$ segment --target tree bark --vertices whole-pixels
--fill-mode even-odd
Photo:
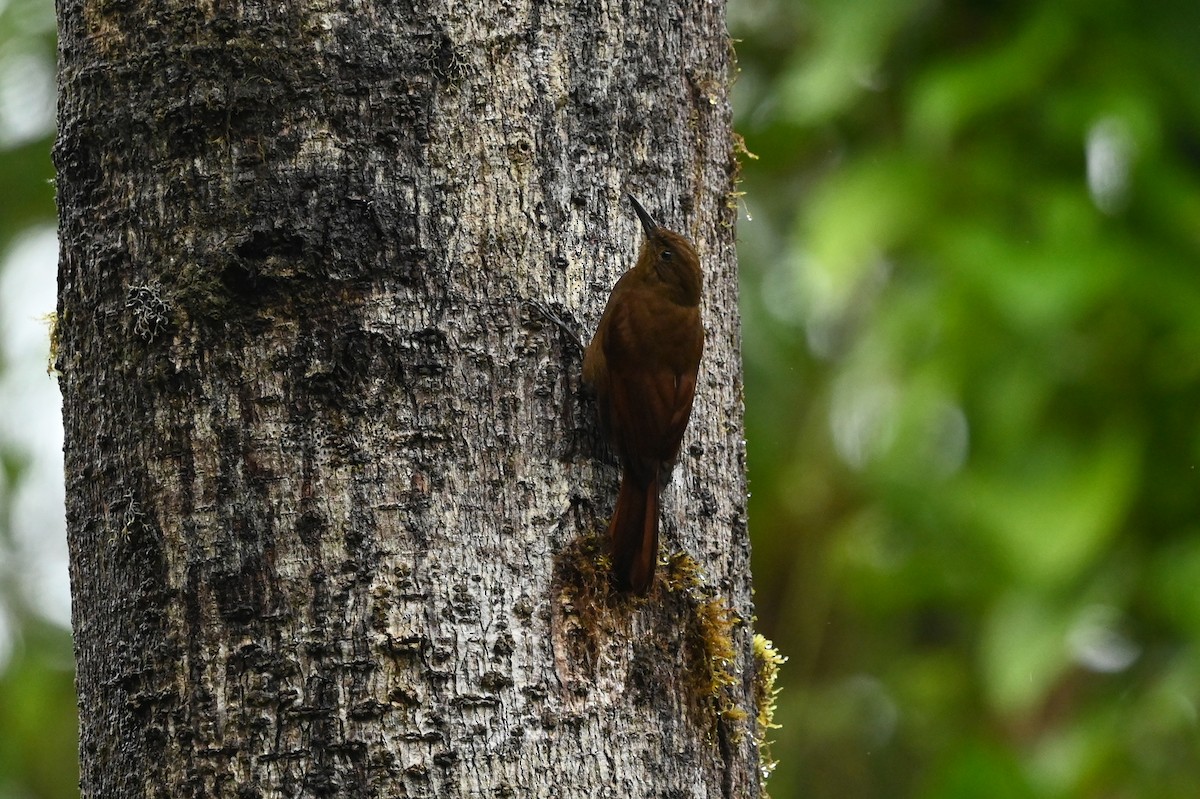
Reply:
[[[60,100],[56,156],[61,224],[59,332],[84,797],[279,796],[758,796],[758,785],[733,224],[735,165],[727,95],[732,59],[721,2],[411,3],[59,0]],[[708,339],[691,427],[663,505],[663,539],[670,560],[648,601],[626,599],[608,591],[595,539],[615,501],[617,470],[598,441],[593,409],[579,389],[580,352],[526,303],[548,303],[587,340],[617,276],[634,261],[639,233],[625,190],[696,242],[707,277],[703,310]]]

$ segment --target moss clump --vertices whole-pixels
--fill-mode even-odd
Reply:
[[[626,594],[614,589],[606,543],[600,535],[586,534],[571,542],[556,558],[555,581],[561,631],[575,661],[594,669],[602,642],[613,636],[631,632],[630,618],[635,609],[646,609],[650,648],[642,647],[641,653],[653,652],[632,670],[642,687],[679,680],[692,705],[714,716],[716,722],[731,726],[734,737],[740,736],[749,714],[734,701],[739,680],[736,670],[737,651],[734,641],[734,629],[743,622],[724,597],[718,595],[707,585],[702,568],[689,554],[678,552],[659,562],[655,586],[646,598]],[[680,667],[661,668],[679,657]]]
[[[777,765],[777,761],[773,758],[770,747],[772,742],[767,739],[768,730],[781,728],[774,720],[778,695],[781,689],[776,686],[780,666],[788,659],[779,653],[772,641],[760,634],[755,634],[753,640],[753,656],[755,668],[753,685],[756,714],[756,724],[755,741],[758,747],[760,763],[760,782],[764,783]],[[761,794],[766,797],[765,788]]]
[[[730,189],[726,194],[725,199],[726,207],[734,213],[723,224],[728,227],[732,227],[736,219],[738,209],[746,193],[738,188],[742,181],[742,171],[743,159],[758,160],[758,156],[747,148],[744,138],[736,132],[731,135],[731,148],[733,167],[733,172],[730,182]],[[747,211],[747,220],[750,215]]]
[[[47,324],[49,345],[48,349],[47,374],[54,377],[58,374],[58,361],[61,342],[60,335],[59,318],[57,312],[51,312],[43,315],[43,321]]]
[[[715,594],[705,582],[702,568],[690,555],[680,552],[670,556],[661,572],[661,584],[670,604],[676,604],[682,616],[679,631],[690,657],[687,680],[694,698],[711,707],[721,721],[741,726],[747,717],[746,711],[739,707],[734,700],[736,650],[733,641],[733,630],[742,621],[724,598]]]
[[[555,583],[558,608],[573,656],[578,661],[594,664],[602,636],[612,634],[615,629],[615,611],[620,599],[611,584],[611,564],[603,539],[594,533],[586,533],[572,541],[555,558]]]

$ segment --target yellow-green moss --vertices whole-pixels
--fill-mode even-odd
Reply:
[[[661,571],[661,586],[667,596],[675,599],[684,617],[680,628],[683,640],[690,655],[688,681],[694,698],[714,711],[721,720],[734,724],[735,735],[739,734],[748,713],[737,705],[734,699],[736,653],[733,641],[733,629],[741,621],[726,599],[713,593],[705,582],[702,568],[690,555],[680,552],[670,556]]]
[[[749,714],[735,702],[737,682],[734,630],[742,621],[725,598],[715,594],[705,581],[702,568],[691,556],[681,552],[659,561],[655,586],[646,598],[616,591],[611,580],[611,565],[603,538],[592,533],[577,538],[559,554],[556,564],[558,611],[566,619],[567,643],[577,661],[594,663],[600,640],[627,628],[631,612],[645,608],[661,653],[680,651],[682,659],[682,685],[688,694],[689,703],[705,713],[712,712],[714,721],[729,724],[734,737],[743,734]]]
[[[57,362],[60,351],[60,341],[59,320],[56,312],[51,312],[44,315],[43,319],[46,323],[48,328],[48,337],[49,343],[47,365],[47,375],[58,375],[57,368]]]
[[[781,728],[774,720],[778,695],[781,689],[776,687],[780,666],[788,659],[779,653],[772,641],[760,634],[755,634],[753,640],[753,656],[755,668],[753,685],[756,714],[756,729],[755,736],[759,752],[760,766],[760,780],[764,783],[777,765],[771,753],[771,741],[767,740],[768,730]],[[765,787],[761,794],[766,797]]]
[[[758,156],[747,148],[744,138],[734,131],[731,135],[731,147],[734,170],[730,183],[730,189],[726,194],[725,201],[728,208],[734,212],[732,219],[736,219],[737,211],[746,193],[739,188],[742,181],[742,172],[743,158],[751,160],[757,160]],[[726,224],[733,224],[732,220]]]
[[[611,634],[615,628],[615,612],[619,599],[611,584],[611,564],[602,538],[594,533],[587,533],[576,538],[557,555],[555,563],[556,611],[564,621],[565,641],[575,662],[593,663],[602,637]]]

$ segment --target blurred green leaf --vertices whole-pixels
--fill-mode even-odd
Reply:
[[[1177,542],[1160,550],[1150,566],[1157,577],[1153,584],[1153,598],[1162,617],[1192,641],[1200,641],[1200,528],[1194,528]]]
[[[1038,796],[1022,773],[1019,763],[1012,753],[999,746],[990,746],[979,743],[969,743],[958,748],[945,761],[945,766],[934,781],[934,787],[925,795],[931,799],[1025,799]]]
[[[1034,709],[1069,663],[1066,639],[1069,621],[1064,612],[1032,594],[1012,592],[997,601],[987,620],[981,644],[981,665],[989,701],[996,710],[1007,716],[1017,717]]]
[[[8,789],[18,796],[59,797],[78,795],[77,734],[73,672],[69,634],[32,620],[25,624],[21,644],[0,677],[0,789]]]
[[[850,3],[821,0],[810,5],[809,12],[815,25],[809,47],[796,50],[795,59],[780,77],[778,89],[785,117],[794,123],[813,124],[843,111],[865,92],[876,90],[878,82],[883,81],[882,62],[889,43],[905,23],[930,5],[926,0],[862,0]]]
[[[1036,102],[1036,94],[1054,80],[1054,71],[1060,64],[1072,42],[1070,13],[1060,4],[1041,3],[1033,6],[1030,18],[1019,31],[996,46],[980,51],[973,48],[966,56],[934,64],[917,82],[908,106],[911,141],[920,146],[942,151],[964,126],[997,114],[1013,105],[1019,106]]]
[[[1085,447],[1052,437],[1040,442],[1030,442],[1031,456],[1022,470],[988,473],[979,468],[963,480],[955,493],[965,515],[973,519],[1007,569],[1012,581],[1050,587],[1064,586],[1097,564],[1096,560],[1116,534],[1130,503],[1138,466],[1133,440],[1126,432],[1112,432]]]
[[[810,198],[811,211],[795,248],[803,257],[798,269],[808,313],[836,318],[846,312],[862,285],[881,264],[887,253],[903,241],[922,220],[927,184],[918,166],[907,158],[882,155],[875,160],[841,171]]]

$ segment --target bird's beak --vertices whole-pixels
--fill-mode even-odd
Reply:
[[[653,237],[658,229],[658,225],[640,203],[632,194],[627,194],[640,220],[647,237]]]

